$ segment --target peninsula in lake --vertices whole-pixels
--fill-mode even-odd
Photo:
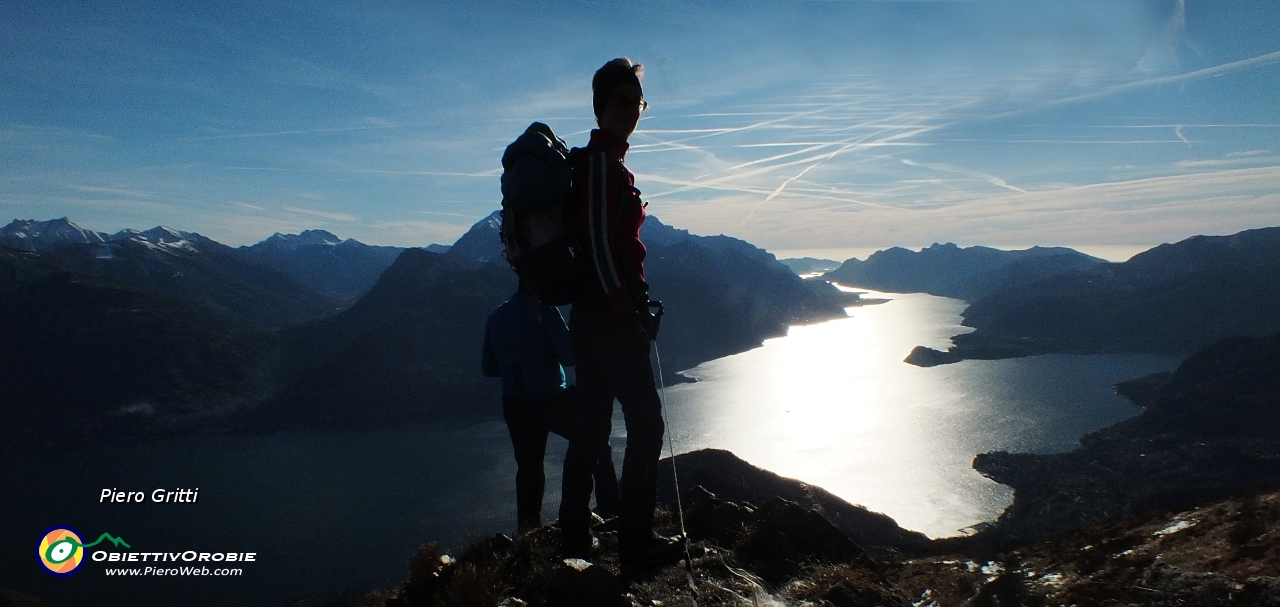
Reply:
[[[1157,353],[1186,354],[1231,335],[1258,337],[1280,330],[1280,226],[1243,231],[1229,236],[1196,236],[1176,243],[1160,245],[1121,263],[1106,262],[1068,249],[1038,247],[1020,251],[936,244],[917,252],[899,248],[877,252],[864,261],[853,259],[823,277],[845,285],[898,292],[924,292],[969,301],[962,323],[975,331],[953,337],[954,346],[945,352],[919,346],[908,355],[907,361],[924,367],[967,359],[998,359],[1049,353]]]

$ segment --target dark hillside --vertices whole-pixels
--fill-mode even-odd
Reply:
[[[662,223],[657,217],[649,215],[642,226],[641,237],[646,246],[645,271],[652,299],[663,300],[666,310],[659,342],[665,371],[673,381],[674,373],[713,359],[749,350],[768,338],[783,335],[789,325],[845,317],[843,306],[856,304],[857,298],[843,294],[824,281],[803,281],[768,252],[742,240],[725,236],[697,236]],[[499,235],[500,221],[497,211],[474,225],[449,251],[446,258],[475,261],[493,261],[505,268]]]
[[[1107,352],[1161,352],[1188,353],[1222,338],[1237,335],[1257,337],[1280,330],[1280,228],[1267,228],[1218,237],[1200,236],[1144,252],[1121,264],[1104,264],[1090,270],[1068,273],[1023,286],[1002,290],[976,301],[964,313],[964,323],[977,331],[955,337],[950,359],[995,358],[1052,352],[1088,353]]]
[[[691,239],[652,248],[646,260],[646,277],[651,286],[651,298],[663,301],[666,311],[659,340],[668,370],[688,369],[702,362],[756,348],[764,339],[785,335],[787,326],[844,317],[843,306],[853,303],[825,281],[806,282],[774,259],[772,255],[739,240],[721,236]]]
[[[338,308],[334,302],[276,269],[246,258],[236,250],[196,234],[157,228],[144,232],[121,232],[104,244],[72,244],[45,251],[42,255],[80,273],[112,277],[138,289],[167,294],[203,306],[240,324],[259,329],[270,329],[311,320],[334,313]]]
[[[281,400],[281,411],[289,418],[317,424],[350,423],[374,424],[465,415],[497,415],[499,385],[481,375],[479,359],[484,327],[488,314],[515,291],[515,275],[505,266],[461,261],[419,249],[407,249],[388,269],[371,292],[349,309],[335,316],[282,331],[289,388]]]
[[[1122,393],[1146,394],[1143,414],[1081,438],[1082,447],[1069,453],[1050,455],[995,453],[978,455],[973,466],[982,474],[1015,488],[1015,502],[1001,517],[990,536],[1012,541],[1108,520],[1146,510],[1176,508],[1195,501],[1230,496],[1247,489],[1280,487],[1280,334],[1262,338],[1229,338],[1194,353],[1174,373],[1137,382],[1132,390],[1122,384]]]
[[[220,425],[230,413],[257,406],[270,397],[275,387],[269,374],[275,342],[271,336],[247,330],[200,306],[170,296],[139,290],[116,279],[79,273],[34,254],[0,248],[0,383],[4,405],[0,410],[0,433],[10,447],[34,446],[53,440],[96,441],[179,432]]]

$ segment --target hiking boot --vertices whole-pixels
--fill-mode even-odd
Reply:
[[[620,552],[621,569],[624,576],[629,576],[644,572],[658,569],[664,566],[678,562],[685,557],[684,543],[685,538],[681,536],[668,537],[652,535],[646,541],[642,541],[639,546],[629,545],[626,550]]]
[[[562,559],[578,559],[589,561],[600,552],[600,542],[598,538],[593,535],[589,534],[587,539],[582,539],[578,541],[564,542],[562,548]]]

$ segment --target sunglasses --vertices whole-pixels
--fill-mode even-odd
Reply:
[[[614,95],[610,97],[610,101],[622,104],[636,104],[639,108],[640,111],[644,111],[648,109],[649,105],[644,99],[625,95]]]

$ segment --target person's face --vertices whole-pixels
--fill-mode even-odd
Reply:
[[[601,129],[608,131],[624,139],[628,138],[636,129],[642,109],[648,104],[644,103],[641,88],[633,83],[625,83],[615,87],[609,97],[599,121]]]

